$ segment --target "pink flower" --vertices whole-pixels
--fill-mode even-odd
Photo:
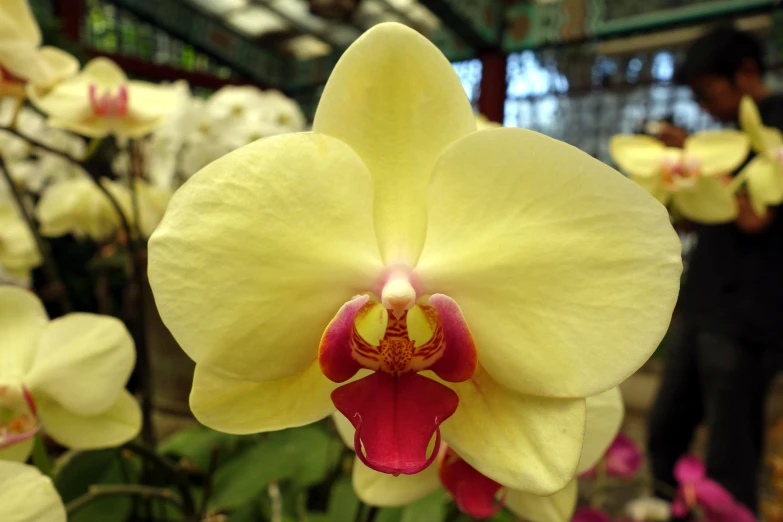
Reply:
[[[574,514],[571,522],[612,522],[611,518],[608,514],[601,510],[593,508],[579,508]]]
[[[705,522],[755,522],[756,518],[745,506],[735,501],[732,495],[716,482],[706,477],[706,472],[703,462],[698,457],[691,455],[686,455],[679,460],[675,466],[674,475],[679,484],[672,506],[672,512],[675,516],[683,517],[695,509],[701,511],[702,515],[701,519]]]
[[[607,475],[622,478],[628,478],[632,477],[637,473],[641,466],[643,461],[643,454],[630,437],[620,432],[610,445],[606,452],[603,460]],[[596,472],[594,468],[581,475],[590,477],[595,476]]]

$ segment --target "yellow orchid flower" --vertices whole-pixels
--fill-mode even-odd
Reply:
[[[357,426],[356,444],[367,464],[383,472],[414,474],[436,458],[440,438],[482,473],[509,487],[538,494],[554,493],[567,485],[576,470],[582,443],[586,398],[617,385],[646,361],[665,333],[678,291],[681,269],[680,244],[663,207],[629,179],[577,149],[529,130],[502,128],[477,132],[470,104],[450,63],[430,41],[404,25],[376,24],[345,52],[327,82],[311,132],[265,138],[236,150],[199,171],[177,191],[150,242],[150,281],[162,318],[186,353],[198,363],[189,404],[202,424],[230,433],[252,433],[308,424],[339,410]],[[434,436],[436,449],[427,458],[427,447]]]
[[[495,128],[502,127],[502,125],[496,122],[490,120],[480,113],[476,113],[476,126],[478,130],[483,130]]]
[[[49,116],[48,122],[52,127],[66,129],[88,137],[100,138],[112,135],[122,138],[141,138],[165,123],[165,117],[176,105],[178,94],[176,88],[137,81],[130,81],[122,70],[110,59],[99,57],[89,62],[80,73],[57,85],[45,94],[32,86],[28,86],[27,91],[29,98],[37,108]]]
[[[97,242],[105,241],[115,234],[121,227],[121,219],[115,208],[103,192],[89,179],[82,177],[58,182],[46,188],[36,210],[42,235],[50,237],[57,237],[67,234],[72,234],[78,237],[88,237]],[[171,194],[166,190],[154,187],[141,180],[134,180],[137,192],[140,232],[145,238],[150,236],[162,217]],[[117,201],[130,225],[135,224],[131,192],[125,185],[115,181],[103,180],[104,185]]]
[[[0,461],[0,519],[4,522],[66,522],[66,511],[62,501],[51,480],[42,474],[34,467],[15,462],[5,461]]]
[[[42,260],[33,235],[16,208],[10,204],[0,203],[0,265],[9,273],[18,277],[22,280],[29,280],[29,271],[40,265]]]
[[[397,477],[375,471],[364,465],[358,457],[354,460],[353,473],[353,485],[360,499],[371,506],[392,507],[407,505],[443,487],[449,492],[463,512],[477,519],[489,517],[504,504],[516,515],[531,522],[569,522],[577,501],[577,480],[572,480],[566,488],[550,496],[537,496],[511,488],[507,488],[476,472],[474,468],[449,448],[441,451],[437,465],[432,465],[417,475],[404,475]],[[594,467],[602,457],[620,429],[624,412],[622,397],[618,388],[613,388],[608,391],[586,399],[587,410],[584,442],[577,471],[582,473]],[[340,436],[349,447],[353,447],[355,432],[352,424],[341,413],[335,413],[333,417]]]
[[[743,170],[739,176],[746,181],[749,199],[755,213],[761,217],[765,214],[767,206],[783,204],[783,136],[778,129],[764,126],[756,104],[750,97],[746,96],[741,100],[739,117],[742,130],[748,135],[752,148],[758,154]]]
[[[0,5],[0,95],[24,96],[23,84],[28,83],[38,89],[48,89],[57,83],[73,75],[78,71],[79,63],[73,56],[57,48],[47,46],[41,47],[42,37],[40,29],[26,0],[4,0]]]
[[[730,222],[737,217],[738,207],[732,191],[722,177],[731,173],[741,165],[749,153],[749,140],[739,131],[707,131],[687,137],[684,149],[668,147],[655,138],[639,135],[616,135],[610,139],[610,154],[619,167],[663,204],[671,204],[675,210],[691,221],[708,224]]]
[[[135,438],[140,429],[141,415],[137,402],[124,388],[135,362],[135,353],[130,335],[120,321],[112,317],[75,313],[50,321],[41,303],[34,294],[18,287],[0,287],[0,372],[0,459],[25,461],[32,448],[33,436],[41,427],[61,445],[76,449],[94,449],[114,446]]]

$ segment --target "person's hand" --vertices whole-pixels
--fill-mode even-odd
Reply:
[[[685,130],[680,127],[664,122],[661,122],[660,126],[656,135],[656,137],[664,143],[668,147],[683,148],[687,134]]]

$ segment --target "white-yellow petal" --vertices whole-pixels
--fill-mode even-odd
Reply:
[[[47,313],[40,301],[32,292],[12,286],[0,286],[0,377],[4,379],[19,378],[27,372],[34,360],[39,339],[48,321]]]
[[[783,168],[775,161],[764,155],[758,155],[745,167],[740,175],[745,177],[747,185],[747,192],[755,212],[760,216],[764,215],[767,207],[771,205],[777,205],[783,202]]]
[[[382,473],[372,470],[362,463],[357,457],[354,461],[352,478],[354,489],[361,500],[369,505],[381,507],[391,507],[404,506],[428,495],[438,489],[441,485],[438,473],[438,466],[434,463],[420,473],[413,475],[400,475],[396,477],[390,474]]]
[[[681,243],[671,225],[667,211],[644,190],[613,169],[573,147],[531,131],[508,128],[476,132],[449,147],[436,167],[431,188],[427,242],[416,271],[425,293],[444,293],[458,302],[475,339],[480,364],[504,386],[522,393],[558,397],[583,397],[597,394],[623,381],[647,360],[667,331],[679,289],[681,269]]]
[[[603,393],[586,399],[586,418],[584,442],[577,472],[581,473],[593,468],[603,456],[619,431],[622,424],[624,413],[624,406],[622,396],[619,388],[615,387]]]
[[[62,502],[53,484],[49,478],[43,475],[34,467],[10,461],[0,461],[0,519],[4,522],[66,522],[66,513]]]
[[[685,141],[684,150],[685,163],[692,158],[698,160],[701,176],[712,176],[724,174],[730,174],[740,167],[747,157],[750,151],[750,143],[748,137],[739,131],[727,130],[719,131],[706,131],[689,136]]]
[[[31,454],[33,449],[35,439],[33,437],[19,442],[4,449],[0,450],[0,461],[5,460],[19,462],[26,462]]]
[[[162,319],[186,353],[198,363],[248,381],[277,380],[300,373],[311,365],[317,354],[321,335],[338,309],[353,296],[371,288],[382,268],[372,224],[372,184],[368,172],[355,153],[337,139],[318,134],[301,133],[263,139],[246,146],[206,166],[174,194],[163,220],[150,239],[149,278]]]
[[[36,47],[40,46],[42,38],[41,32],[30,7],[27,0],[4,0],[0,6],[0,48],[9,47],[13,45],[22,46]]]
[[[137,180],[135,186],[138,200],[139,228],[142,236],[149,238],[162,219],[172,194],[170,191],[153,186],[141,180]]]
[[[480,367],[471,379],[463,383],[447,383],[459,395],[459,405],[455,414],[441,425],[443,439],[466,461],[484,475],[510,488],[541,495],[548,495],[560,490],[574,477],[581,452],[585,423],[585,399],[551,399],[519,394],[505,388]]]
[[[740,102],[739,113],[739,120],[741,128],[748,136],[751,142],[753,149],[758,153],[764,152],[766,148],[763,136],[763,123],[756,104],[750,96],[744,96]]]
[[[59,404],[56,400],[46,396],[37,401],[39,416],[47,434],[59,444],[68,448],[85,450],[115,447],[133,439],[139,434],[142,422],[141,410],[137,401],[129,392],[122,390],[115,403],[106,410],[98,414],[86,416],[74,413]]]
[[[123,390],[135,363],[135,352],[132,338],[121,321],[109,316],[81,313],[72,313],[51,321],[41,333],[35,359],[23,382],[37,398],[44,393],[74,414],[87,416],[103,413],[115,404]]]
[[[339,411],[335,411],[332,418],[339,435],[347,447],[354,448],[354,439],[355,429],[351,422],[341,413]]]
[[[20,216],[16,208],[6,205],[0,204],[0,265],[11,271],[28,270],[40,265],[42,260],[33,235],[24,219]]]
[[[549,496],[543,497],[511,489],[507,490],[505,505],[511,511],[528,522],[566,522],[570,521],[576,506],[578,491],[577,481],[573,480],[563,489]]]
[[[363,35],[345,52],[332,72],[319,103],[313,126],[315,132],[331,135],[342,140],[358,153],[374,178],[375,228],[383,257],[387,263],[404,262],[413,263],[418,257],[425,239],[427,214],[427,191],[433,167],[443,149],[455,140],[476,130],[474,115],[459,79],[448,61],[432,43],[414,30],[400,24],[384,23],[375,26]]]
[[[196,418],[203,424],[217,430],[229,433],[244,434],[272,431],[305,425],[322,419],[335,411],[329,394],[339,385],[323,377],[317,361],[313,360],[303,372],[274,381],[256,382],[227,377],[202,365],[197,365],[190,400],[190,407]]]
[[[642,135],[614,135],[609,142],[609,149],[613,160],[622,171],[634,176],[643,177],[649,177],[660,173],[665,145],[657,139]]]
[[[717,224],[730,222],[736,219],[738,209],[736,199],[728,186],[721,179],[714,178],[699,178],[692,189],[682,190],[672,195],[672,204],[684,217],[693,222],[705,224]]]

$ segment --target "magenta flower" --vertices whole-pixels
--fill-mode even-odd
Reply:
[[[635,475],[641,467],[643,460],[643,454],[630,437],[619,432],[606,451],[603,461],[607,475],[622,478],[629,478]],[[596,472],[595,467],[584,473],[582,476],[591,477],[595,476]]]
[[[698,511],[702,514],[701,520],[705,522],[755,522],[756,518],[745,506],[735,501],[732,495],[719,484],[707,477],[704,465],[700,458],[692,455],[686,455],[679,460],[675,466],[674,475],[679,484],[672,506],[672,512],[675,516],[682,517],[693,511]]]
[[[579,508],[574,514],[571,522],[612,522],[611,518],[608,514],[601,510],[593,508]]]

